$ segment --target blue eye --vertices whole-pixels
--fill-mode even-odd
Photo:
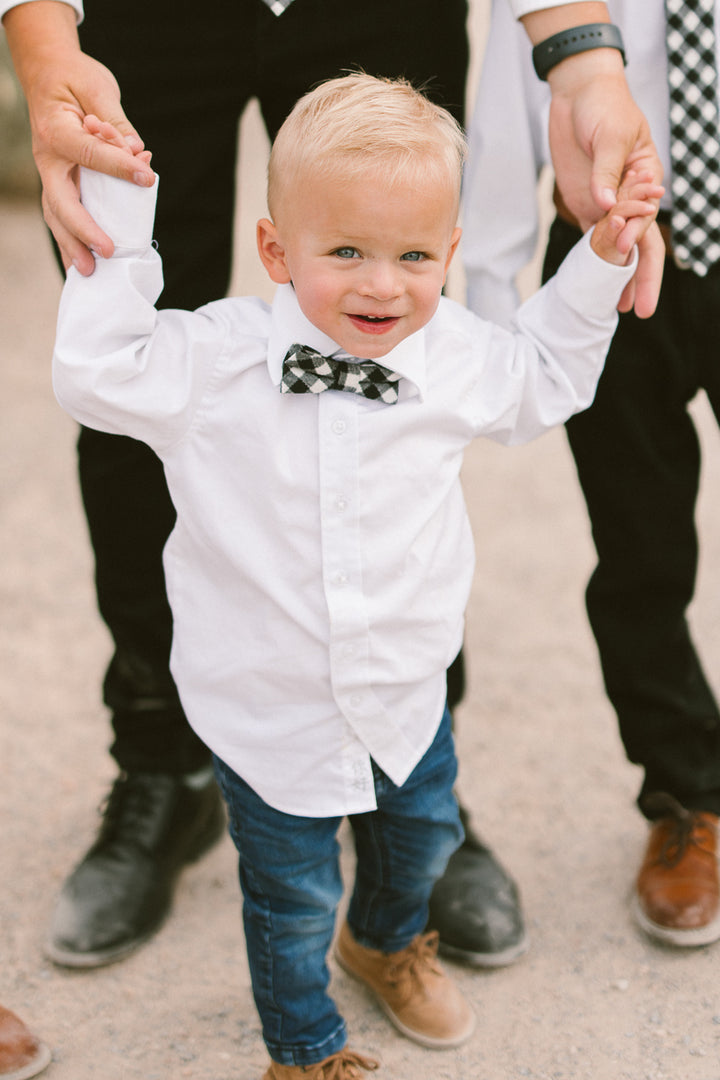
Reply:
[[[404,254],[400,257],[403,261],[407,261],[418,262],[424,260],[427,256],[422,252],[416,251],[412,251]]]
[[[356,257],[357,253],[356,249],[349,247],[341,247],[343,248],[336,249],[334,253],[337,257],[344,259],[351,259]]]

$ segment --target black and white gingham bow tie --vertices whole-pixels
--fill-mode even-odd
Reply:
[[[284,359],[281,386],[281,393],[319,393],[330,388],[355,393],[373,400],[380,400],[387,404],[397,403],[399,375],[373,361],[358,362],[352,359],[344,359],[324,356],[312,348],[299,344],[292,344]]]
[[[677,261],[703,277],[711,265],[720,260],[720,125],[718,119],[717,80],[714,25],[716,0],[665,0],[667,25],[667,44],[670,109],[673,208],[672,215],[673,244]]]

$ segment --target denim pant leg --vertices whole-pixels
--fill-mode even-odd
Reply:
[[[450,712],[446,709],[434,741],[405,783],[399,788],[374,764],[377,811],[350,816],[357,854],[356,881],[348,912],[348,924],[356,940],[362,945],[389,953],[405,948],[426,927],[430,894],[435,883],[443,874],[450,857],[462,842],[464,834],[453,789],[457,771]]]
[[[336,909],[342,893],[337,833],[341,818],[309,818],[285,814],[270,807],[224,763],[215,758],[217,778],[228,806],[231,834],[239,854],[239,877],[244,900],[243,917],[254,998],[261,1020],[264,1041],[273,1060],[284,1065],[311,1065],[342,1049],[346,1042],[345,1024],[328,994],[329,974],[327,959],[334,931]]]

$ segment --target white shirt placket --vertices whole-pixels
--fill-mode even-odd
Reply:
[[[368,711],[382,710],[370,688],[368,668],[368,621],[362,585],[359,485],[359,410],[350,395],[328,392],[320,395],[318,402],[318,431],[321,541],[324,591],[328,609],[331,682],[335,699],[349,726],[343,745],[344,758],[343,770],[349,798],[360,796],[365,798],[373,786],[372,772],[365,742],[364,719]]]

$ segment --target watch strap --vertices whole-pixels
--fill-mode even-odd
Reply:
[[[607,47],[618,49],[626,63],[624,45],[620,29],[612,23],[592,23],[572,28],[553,35],[539,43],[532,49],[532,57],[536,73],[540,79],[546,80],[550,70],[564,59],[582,52],[598,48]]]

